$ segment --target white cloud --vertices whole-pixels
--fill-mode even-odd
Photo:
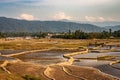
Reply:
[[[106,18],[110,21],[119,21],[119,19],[115,19],[110,17]]]
[[[33,15],[22,13],[24,14],[22,14],[17,18],[21,19],[30,20],[34,20],[35,19]]]
[[[95,17],[89,16],[85,16],[85,19],[90,22],[93,22],[97,19]]]
[[[85,20],[91,22],[98,22],[111,21],[117,21],[117,20],[110,17],[105,18],[103,17],[97,17],[89,16],[85,16]]]
[[[89,16],[85,16],[85,19],[90,22],[99,22],[97,21],[102,22],[107,20],[103,17],[97,17]]]
[[[98,17],[98,21],[103,21],[101,22],[105,21],[105,18],[101,17]]]
[[[71,20],[73,18],[71,16],[67,16],[64,12],[60,12],[56,13],[53,17],[55,20],[59,20],[64,19]]]

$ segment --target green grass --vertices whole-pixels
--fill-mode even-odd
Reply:
[[[28,80],[42,80],[40,78],[34,77],[30,75],[26,75],[22,77],[23,79]]]

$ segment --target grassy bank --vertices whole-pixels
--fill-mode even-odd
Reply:
[[[116,39],[108,39],[110,40],[106,39],[87,39],[83,40],[79,39],[75,40],[74,39],[70,40],[66,39],[38,39],[24,40],[26,39],[21,40],[17,39],[15,40],[5,41],[4,39],[0,39],[0,50],[8,49],[19,50],[33,50],[44,49],[53,47],[54,48],[77,48],[81,46],[86,46],[90,44],[97,44],[95,45],[99,44],[98,45],[103,43],[107,43],[106,44],[110,42],[120,42],[120,40]]]

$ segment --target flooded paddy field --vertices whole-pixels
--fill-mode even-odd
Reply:
[[[15,58],[10,57],[0,56],[0,61],[9,60],[10,61],[11,60],[15,60]]]
[[[119,69],[115,69],[115,68],[109,65],[112,62],[116,60],[120,60],[120,52],[116,51],[118,52],[112,52],[96,53],[90,52],[86,54],[80,54],[72,56],[75,60],[74,62],[73,63],[72,65],[83,66],[93,67],[98,69],[103,72],[109,74],[113,76],[119,77],[120,79],[120,71]],[[36,64],[44,65],[48,65],[55,64],[68,61],[68,59],[64,58],[63,55],[69,53],[75,52],[75,51],[59,50],[49,50],[47,51],[32,52],[25,54],[18,55],[16,56],[12,56],[14,57],[9,59],[12,59],[17,58],[23,61],[24,62],[28,62]],[[115,58],[114,59],[106,60],[100,60],[96,59],[100,56],[115,56]],[[5,52],[1,54],[9,54],[6,52],[9,52],[10,55],[12,52],[18,53],[16,52],[22,52],[22,50],[20,51],[21,50],[17,51],[7,51],[9,50],[5,51],[2,52]],[[116,66],[120,68],[120,64],[114,64],[114,66]],[[0,59],[8,59],[5,57],[0,57]],[[104,49],[108,49],[106,48],[101,48],[101,50]],[[79,60],[80,61],[76,61],[76,60]]]
[[[93,67],[98,69],[103,72],[109,74],[113,76],[119,77],[120,79],[120,70],[118,69],[113,68],[115,67],[110,66],[110,63],[116,60],[120,60],[120,52],[112,52],[98,53],[94,53],[90,52],[86,54],[82,54],[74,55],[73,57],[75,60],[72,65],[83,66]],[[64,58],[63,55],[72,52],[70,51],[64,51],[54,50],[50,50],[48,51],[44,51],[36,52],[25,54],[20,55],[16,56],[14,56],[14,57],[19,59],[25,62],[27,62],[43,65],[47,65],[56,64],[61,62],[65,62],[69,59]],[[115,58],[114,59],[106,60],[97,60],[97,56],[98,57],[100,56],[115,56]],[[114,64],[115,66],[120,67],[120,65],[118,64]],[[76,61],[78,59],[81,61]]]
[[[85,66],[92,67],[96,68],[105,73],[109,74],[113,76],[119,77],[120,79],[120,73],[119,75],[120,71],[120,70],[117,69],[112,67],[112,66],[109,65],[110,61],[106,61],[92,60],[82,60],[79,62],[74,62],[73,65],[81,66]],[[119,65],[119,67],[120,67],[120,66]]]
[[[99,53],[94,53],[90,52],[87,54],[83,54],[72,56],[77,59],[82,58],[92,58],[90,59],[95,58],[95,59],[101,56],[115,56],[115,59],[112,60],[120,60],[120,52],[111,52]]]
[[[106,52],[104,53],[91,53],[85,54],[75,55],[74,57],[75,59],[79,59],[81,61],[74,61],[73,65],[81,66],[85,66],[92,67],[96,68],[105,73],[109,74],[113,76],[119,77],[120,79],[120,69],[117,69],[111,66],[110,65],[111,62],[118,60],[120,60],[120,52]],[[101,56],[115,56],[115,58],[114,59],[106,60],[99,60],[96,58]],[[120,64],[114,64],[114,66],[118,66],[116,67],[120,68]]]
[[[120,70],[120,63],[115,64],[112,66],[114,66],[118,69]]]
[[[0,50],[1,55],[6,55],[13,54],[25,51],[26,50],[11,50],[8,49],[4,50]]]
[[[67,61],[68,60],[64,58],[63,55],[69,52],[67,51],[61,51],[57,50],[59,51],[55,50],[52,50],[48,51],[43,51],[31,53],[21,55],[15,56],[13,57],[18,58],[21,60],[25,62],[29,62],[43,65],[47,65],[54,64]]]
[[[64,42],[63,41],[61,42],[57,41],[56,43],[51,43],[51,41],[47,41],[49,42],[47,43],[45,42],[45,48],[44,49],[41,45],[41,43],[37,44],[33,42],[31,45],[25,44],[31,47],[30,49],[25,48],[15,49],[11,49],[11,48],[7,50],[8,49],[4,49],[0,50],[1,55],[0,58],[1,62],[3,60],[8,60],[8,61],[18,59],[16,60],[20,60],[20,62],[12,63],[8,63],[12,65],[6,65],[6,69],[10,70],[10,72],[16,72],[18,71],[14,71],[16,68],[16,64],[19,68],[20,65],[18,63],[22,64],[21,65],[21,69],[22,70],[18,69],[19,73],[20,71],[25,69],[24,66],[24,64],[32,66],[37,66],[37,65],[39,66],[43,65],[48,71],[49,73],[49,68],[53,70],[53,71],[59,69],[55,67],[51,67],[55,65],[51,65],[53,64],[62,63],[69,63],[70,60],[71,64],[69,64],[69,66],[73,66],[78,67],[83,66],[84,69],[84,66],[89,68],[90,67],[96,68],[97,69],[103,72],[116,77],[120,78],[120,70],[113,67],[114,66],[120,68],[120,64],[118,63],[111,66],[110,63],[116,61],[116,60],[120,60],[120,47],[115,47],[117,46],[112,47],[100,46],[102,47],[95,48],[98,46],[91,46],[87,47],[85,44],[85,49],[81,49],[82,45],[81,47],[80,43],[75,43],[76,41],[75,42],[71,41],[72,42],[68,44],[68,41]],[[103,60],[99,60],[98,57],[102,57],[101,56],[110,56],[110,59],[108,59],[104,60],[104,57],[103,58]],[[72,56],[73,55],[71,55],[66,58],[65,58],[64,54],[73,54],[74,52],[77,53],[77,52],[79,53]],[[46,44],[50,43],[55,47],[50,47],[49,49],[47,44],[46,46]],[[84,53],[80,53],[85,50],[89,52]],[[6,56],[13,54],[18,54],[18,55]],[[110,48],[114,50],[115,51],[110,51],[109,52]],[[35,49],[33,49],[32,50],[33,45],[32,47],[33,44]],[[71,52],[71,49],[78,49],[76,50],[72,50]],[[79,73],[75,75],[77,75],[82,72],[77,72]],[[95,49],[98,52],[94,52]],[[27,71],[30,68],[26,68]],[[75,74],[77,71],[78,70],[75,70]],[[13,67],[9,68],[11,67],[9,66],[15,66]],[[60,69],[61,70],[62,70],[62,66]],[[20,53],[24,53],[23,54],[19,54]],[[111,58],[111,56],[113,57],[115,58]],[[33,71],[34,71],[34,67],[33,67]],[[105,52],[101,52],[104,51],[105,49]],[[69,68],[64,68],[66,69],[70,68],[68,67]],[[39,51],[42,50],[44,51]],[[92,51],[93,49],[93,53]],[[63,64],[65,65],[67,64]],[[39,72],[41,72],[40,70]],[[46,50],[47,49],[49,50]],[[67,49],[69,50],[66,50]],[[35,50],[35,53],[34,51]],[[32,62],[32,65],[31,64]]]

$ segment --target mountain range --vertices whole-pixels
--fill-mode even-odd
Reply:
[[[10,18],[2,17],[0,17],[0,32],[68,32],[69,30],[74,31],[79,29],[80,30],[86,32],[100,32],[104,30],[107,30],[111,28],[113,30],[118,30],[120,29],[120,25],[114,26],[100,27],[92,24],[84,23],[69,22],[67,21],[68,22],[62,21],[32,21],[22,20]]]

